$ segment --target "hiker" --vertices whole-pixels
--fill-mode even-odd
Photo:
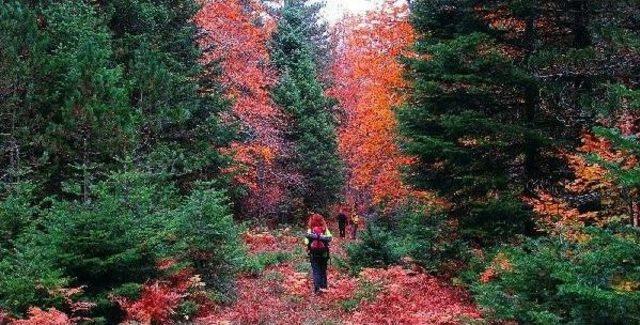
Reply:
[[[314,287],[314,293],[322,292],[328,288],[327,277],[327,269],[329,258],[329,244],[332,239],[332,235],[328,228],[324,217],[318,214],[313,214],[309,217],[308,224],[308,229],[305,235],[305,243],[307,246],[312,270]]]
[[[351,239],[356,239],[358,227],[360,222],[360,217],[357,212],[354,212],[351,217],[350,223],[351,225]]]
[[[347,217],[347,215],[343,212],[345,211],[340,211],[337,218],[339,229],[339,234],[341,238],[344,238],[346,235]]]

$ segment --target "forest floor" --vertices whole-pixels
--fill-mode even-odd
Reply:
[[[314,295],[311,288],[310,265],[302,243],[299,230],[284,229],[276,231],[255,230],[245,234],[244,238],[252,255],[258,259],[271,260],[273,264],[257,272],[244,273],[237,281],[237,298],[232,305],[224,307],[212,307],[207,316],[198,319],[197,324],[414,324],[466,324],[480,322],[480,313],[464,290],[453,287],[445,281],[423,273],[419,269],[399,266],[383,269],[366,269],[356,275],[350,273],[346,263],[345,245],[351,240],[336,237],[332,243],[332,261],[329,267],[329,290],[321,295]],[[337,229],[332,233],[337,234]]]

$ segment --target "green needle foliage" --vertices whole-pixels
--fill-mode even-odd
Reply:
[[[305,15],[301,7],[306,1],[285,1],[277,29],[272,39],[271,52],[273,63],[280,73],[281,77],[273,92],[274,101],[287,113],[290,123],[287,135],[294,144],[294,152],[289,163],[292,167],[299,171],[303,178],[303,184],[291,191],[302,201],[304,210],[323,211],[331,204],[336,202],[340,195],[344,177],[343,172],[344,168],[337,151],[336,124],[332,111],[335,101],[325,96],[314,61],[313,45],[305,34]]]
[[[208,289],[220,294],[231,292],[232,277],[242,259],[238,230],[231,215],[226,180],[220,174],[229,162],[218,150],[234,137],[234,129],[219,122],[220,114],[229,108],[215,81],[217,76],[204,75],[205,67],[199,64],[198,32],[190,20],[199,8],[199,1],[163,1],[145,0],[123,1],[11,1],[0,3],[0,186],[0,309],[21,316],[30,306],[55,307],[66,312],[64,299],[55,292],[64,287],[84,287],[84,297],[74,297],[98,303],[90,317],[111,323],[122,322],[122,313],[109,296],[126,293],[131,297],[145,283],[162,275],[156,265],[161,259],[171,258],[183,266],[193,266],[200,274]]]
[[[404,145],[407,152],[419,158],[419,162],[408,175],[412,183],[419,187],[435,190],[453,203],[452,216],[460,220],[470,239],[487,243],[511,238],[510,234],[532,234],[529,208],[517,202],[522,195],[533,195],[538,188],[551,188],[567,171],[564,162],[558,158],[557,150],[574,149],[581,134],[596,124],[596,113],[607,93],[607,84],[636,79],[637,66],[630,57],[637,53],[631,45],[635,39],[637,4],[632,1],[529,1],[421,0],[413,3],[413,22],[420,36],[416,49],[424,57],[407,60],[407,74],[414,87],[413,99],[399,113],[401,131],[408,140]]]
[[[511,319],[528,324],[629,324],[638,322],[640,313],[640,294],[636,291],[640,275],[637,266],[640,262],[637,229],[625,228],[613,232],[596,229],[589,229],[583,242],[575,243],[558,238],[544,238],[537,240],[530,240],[518,247],[501,249],[500,253],[509,260],[510,269],[500,271],[496,279],[486,282],[476,282],[473,286],[477,301],[488,309],[487,316],[497,319]]]

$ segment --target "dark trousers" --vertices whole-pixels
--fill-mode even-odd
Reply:
[[[327,272],[328,258],[327,254],[312,254],[310,259],[311,263],[312,272],[314,287],[314,292],[318,292],[321,289],[325,289],[328,287],[327,280]]]
[[[346,235],[346,223],[340,222],[339,223],[339,234],[341,238],[344,238]]]

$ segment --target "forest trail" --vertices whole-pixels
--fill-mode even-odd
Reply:
[[[212,307],[208,315],[198,319],[197,324],[306,324],[310,325],[331,324],[467,324],[479,319],[480,313],[462,289],[452,287],[443,281],[432,276],[398,266],[385,269],[365,269],[357,275],[350,274],[346,262],[346,246],[351,240],[334,237],[332,244],[332,261],[329,267],[329,291],[321,295],[311,294],[310,267],[300,236],[301,230],[288,229],[272,231],[255,230],[245,234],[244,238],[250,250],[250,254],[258,259],[274,263],[259,272],[245,272],[237,281],[237,298],[235,303],[226,307]]]

